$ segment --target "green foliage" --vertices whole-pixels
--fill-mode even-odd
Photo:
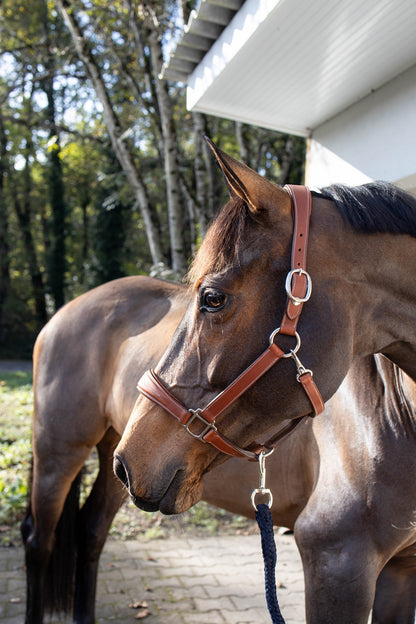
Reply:
[[[31,419],[33,403],[32,380],[31,374],[22,372],[0,373],[0,496],[1,500],[0,513],[0,525],[7,525],[12,528],[2,539],[3,543],[19,540],[19,526],[27,504],[28,484],[31,462]]]
[[[51,315],[57,307],[93,286],[118,276],[150,272],[153,264],[149,250],[149,237],[137,199],[137,189],[118,163],[117,150],[111,142],[102,104],[75,49],[73,39],[54,1],[48,0],[4,0],[0,5],[0,33],[2,44],[0,59],[0,242],[7,239],[7,251],[0,253],[0,274],[5,281],[0,287],[0,355],[28,354],[46,315]],[[138,170],[149,205],[151,221],[160,240],[161,255],[169,270],[171,253],[161,116],[150,52],[150,38],[144,15],[147,5],[134,0],[109,3],[104,0],[71,0],[71,14],[78,16],[83,28],[85,47],[96,61],[117,125],[117,135],[131,156],[131,161]],[[193,115],[185,108],[185,90],[183,85],[168,84],[180,177],[181,228],[186,256],[190,261],[205,229],[198,220],[200,214],[208,222],[226,198],[226,190],[200,146],[201,128],[197,128]],[[302,181],[305,142],[297,138],[290,142],[286,135],[246,126],[238,133],[234,122],[204,116],[203,132],[236,157],[243,155],[248,164],[279,183]],[[159,40],[170,46],[180,24],[178,4],[175,0],[158,0],[150,4],[159,29]],[[197,152],[205,176],[204,189],[197,186]],[[195,3],[181,3],[186,16]],[[137,28],[132,28],[132,14]]]

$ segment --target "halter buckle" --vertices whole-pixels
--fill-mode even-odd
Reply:
[[[301,268],[297,268],[290,271],[286,278],[285,286],[286,292],[289,298],[295,306],[301,305],[302,304],[309,300],[312,292],[312,280],[309,274],[305,270]],[[299,297],[293,294],[292,289],[292,279],[295,274],[298,274],[299,276],[304,275],[306,278],[307,284],[307,288],[306,293],[303,297]]]
[[[191,409],[188,409],[192,416],[184,426],[186,430],[190,435],[199,440],[205,443],[204,436],[211,430],[217,431],[214,420],[214,422],[210,422],[204,418],[201,414],[202,410],[199,408],[195,410]],[[191,431],[190,428],[191,424],[197,419],[202,422],[205,426],[203,430],[198,434]]]

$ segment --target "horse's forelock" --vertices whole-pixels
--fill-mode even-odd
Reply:
[[[203,277],[210,273],[218,273],[234,263],[235,259],[239,257],[243,235],[249,223],[254,221],[247,205],[242,199],[235,197],[226,204],[210,227],[193,262],[188,275],[188,281],[197,287]]]

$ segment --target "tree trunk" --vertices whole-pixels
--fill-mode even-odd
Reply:
[[[251,166],[250,159],[249,147],[248,145],[247,138],[244,131],[244,124],[240,122],[236,122],[235,127],[236,125],[236,135],[240,154],[240,158],[243,162],[249,166]]]
[[[196,208],[196,204],[193,196],[186,184],[186,182],[182,176],[180,182],[181,188],[181,192],[187,207],[188,218],[190,239],[191,254],[193,257],[197,249],[196,244],[198,241],[198,235],[196,227],[197,221]]]
[[[295,144],[296,140],[294,136],[288,135],[287,137],[284,155],[281,160],[281,169],[279,179],[279,184],[285,184],[287,180],[291,165],[294,157],[295,149]]]
[[[22,236],[29,269],[33,295],[35,303],[35,311],[38,329],[39,331],[47,321],[47,313],[43,277],[38,264],[35,249],[31,228],[31,219],[30,196],[28,193],[22,206],[17,195],[14,197],[15,210],[17,215]],[[29,171],[25,172],[25,178],[30,175]],[[27,161],[26,168],[28,170],[30,165]]]
[[[104,122],[108,131],[114,152],[135,194],[141,212],[149,246],[153,264],[163,263],[164,259],[162,253],[158,231],[153,222],[151,210],[146,188],[142,181],[132,156],[122,137],[122,133],[118,118],[115,112],[98,66],[85,38],[69,0],[56,0],[56,3],[71,34],[78,56],[83,63],[87,74],[103,107]]]
[[[90,198],[87,194],[83,194],[81,201],[82,219],[82,244],[81,255],[80,276],[79,280],[83,287],[85,287],[86,279],[86,267],[89,251],[89,232],[88,225],[89,227],[88,214],[88,207],[90,203]]]
[[[66,212],[63,177],[60,154],[60,147],[59,134],[56,123],[55,91],[54,87],[55,77],[55,62],[50,39],[50,29],[47,2],[44,0],[42,7],[42,25],[45,41],[45,50],[44,54],[45,74],[41,84],[47,98],[47,106],[46,113],[49,132],[49,148],[48,153],[49,157],[48,180],[50,201],[52,217],[52,243],[48,260],[48,269],[49,285],[54,302],[55,310],[63,306],[65,302],[66,245]]]
[[[204,140],[202,146],[205,162],[206,174],[208,179],[207,190],[208,194],[206,207],[205,210],[205,217],[207,222],[213,218],[218,208],[217,202],[216,183],[216,170],[215,159],[214,159],[210,148]],[[206,117],[202,116],[204,124],[204,134],[209,136],[208,126]]]
[[[52,219],[52,228],[51,226],[52,239],[48,265],[49,284],[54,302],[55,311],[64,305],[65,301],[66,248],[66,209],[64,197],[64,188],[60,155],[60,146],[58,137],[56,136],[50,139],[54,142],[50,145],[49,164],[49,188]],[[46,87],[49,94],[48,99],[53,98],[52,92]],[[54,115],[52,106],[50,110],[51,115]]]
[[[123,0],[129,12],[129,27],[132,33],[137,53],[137,59],[143,73],[143,77],[146,90],[150,95],[149,101],[151,104],[142,102],[144,107],[153,120],[156,130],[154,140],[156,148],[158,152],[160,162],[162,162],[164,152],[162,130],[158,99],[155,84],[152,78],[152,70],[149,49],[145,46],[137,26],[135,8],[130,0]],[[143,100],[137,81],[125,67],[122,61],[120,61],[124,73],[130,83],[139,102]]]
[[[178,165],[178,156],[176,134],[174,127],[172,105],[168,90],[167,82],[159,78],[163,63],[163,56],[159,23],[150,5],[148,5],[145,20],[147,35],[145,43],[149,46],[151,60],[153,80],[155,86],[162,133],[167,200],[172,266],[173,271],[179,276],[184,274],[187,265],[186,261],[185,244],[183,233],[183,226],[184,218],[180,200],[180,177]],[[137,19],[132,19],[132,24],[136,31],[138,40],[140,38],[140,26]],[[132,7],[131,0],[126,1],[132,14]]]
[[[44,280],[37,258],[34,241],[32,233],[32,209],[31,205],[32,187],[31,165],[30,164],[34,152],[32,140],[32,131],[30,127],[32,107],[31,109],[31,97],[29,103],[28,126],[29,124],[28,132],[23,153],[25,160],[25,167],[22,173],[23,177],[23,184],[22,193],[23,201],[21,202],[17,193],[15,195],[14,202],[15,210],[18,220],[23,241],[32,287],[32,291],[35,304],[35,312],[38,332],[47,322],[47,311]]]
[[[199,233],[201,240],[205,237],[208,225],[208,216],[209,208],[207,194],[207,174],[206,167],[204,163],[204,151],[206,144],[203,137],[206,133],[206,120],[202,113],[192,113],[194,133],[195,156],[194,163],[194,168],[199,228]],[[211,162],[212,156],[209,161],[205,162]]]
[[[5,310],[5,305],[11,290],[8,233],[8,225],[9,221],[7,207],[4,195],[4,182],[7,170],[7,139],[1,109],[0,112],[0,343],[4,339],[7,332],[7,324]]]

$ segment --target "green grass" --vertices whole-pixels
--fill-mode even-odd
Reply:
[[[0,511],[0,543],[7,544],[15,540],[19,530],[20,521],[24,513],[27,503],[28,482],[29,478],[31,461],[31,423],[33,398],[31,373],[22,372],[11,372],[9,373],[0,373],[0,498],[1,502]]]

